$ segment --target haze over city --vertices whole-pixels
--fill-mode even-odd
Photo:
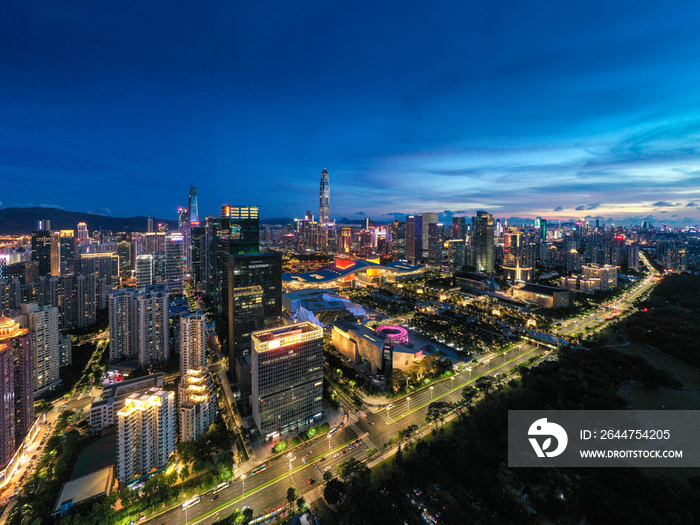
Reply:
[[[619,224],[639,224],[643,220],[682,227],[699,222],[700,187],[697,150],[700,44],[696,2],[590,2],[575,4],[550,1],[533,4],[501,3],[354,2],[350,5],[318,2],[228,3],[202,2],[173,9],[170,2],[69,5],[53,2],[5,3],[0,9],[0,135],[1,206],[43,205],[122,216],[174,217],[190,184],[196,181],[203,215],[217,215],[221,205],[232,201],[258,204],[263,218],[297,217],[315,206],[319,171],[327,167],[333,187],[332,219],[365,217],[387,222],[408,213],[431,211],[468,216],[483,208],[500,217],[586,218]]]

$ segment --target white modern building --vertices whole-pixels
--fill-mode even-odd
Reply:
[[[190,369],[183,373],[179,388],[179,417],[180,441],[193,441],[207,432],[211,424],[215,423],[217,414],[217,398],[212,377],[207,367],[201,367],[194,369]]]
[[[136,286],[137,290],[145,290],[145,288],[153,283],[153,254],[139,254],[136,258]]]
[[[180,368],[181,374],[185,374],[187,370],[206,366],[206,350],[207,344],[206,323],[205,314],[197,312],[180,317],[179,334]]]
[[[170,293],[175,295],[184,293],[184,280],[185,266],[184,262],[185,252],[185,240],[182,233],[171,233],[165,237],[166,281],[169,287]]]
[[[270,438],[295,428],[309,424],[322,413],[323,365],[323,329],[309,321],[279,328],[257,331],[252,334],[253,349],[252,356],[252,384],[251,399],[254,419],[262,437]]]
[[[127,399],[125,405],[117,414],[118,433],[117,446],[117,478],[122,485],[134,478],[164,467],[175,450],[176,444],[175,393],[160,389],[154,388],[141,393],[130,395]]]

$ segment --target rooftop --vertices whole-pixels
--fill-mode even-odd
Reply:
[[[53,514],[58,513],[61,509],[61,505],[69,502],[73,505],[102,494],[109,494],[111,488],[113,475],[113,467],[109,466],[102,469],[72,481],[65,483],[62,488],[53,510]]]

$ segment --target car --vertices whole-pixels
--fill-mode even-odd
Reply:
[[[319,460],[322,461],[320,462],[325,461],[326,458],[324,457],[323,457]]]
[[[311,455],[312,453],[312,451],[309,451],[306,455],[307,457]]]
[[[338,458],[340,455],[340,453],[336,453],[334,456],[334,458]]]
[[[212,501],[215,501],[220,498],[220,494],[216,494],[212,499]]]
[[[308,484],[311,484],[315,482],[316,481],[315,478],[311,478],[308,480]]]
[[[344,451],[343,449],[343,454],[345,454],[349,451],[346,449]]]
[[[419,496],[423,493],[422,492],[419,488],[415,488],[417,489],[414,489],[414,493],[418,496]]]
[[[367,420],[367,421],[370,425],[374,425],[374,422],[371,420]]]
[[[331,468],[332,467],[328,466],[323,470],[325,471],[329,471]]]

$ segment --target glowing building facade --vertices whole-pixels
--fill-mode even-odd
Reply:
[[[203,435],[208,431],[211,424],[215,423],[217,414],[217,399],[213,381],[211,375],[206,367],[199,367],[180,372],[183,374],[179,387],[179,427],[180,441],[189,441],[194,440]]]

